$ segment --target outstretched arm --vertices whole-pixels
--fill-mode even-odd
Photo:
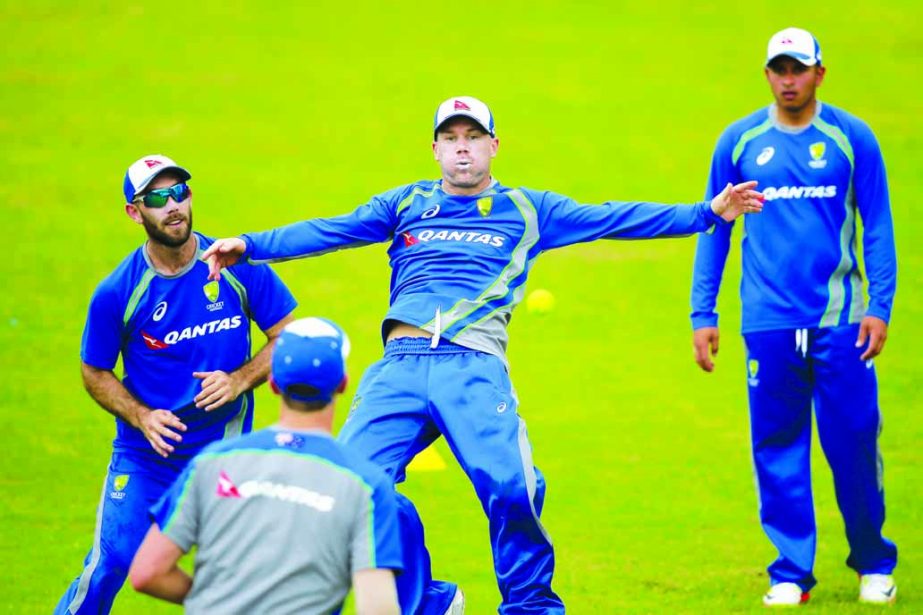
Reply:
[[[756,182],[744,182],[736,185],[728,185],[710,201],[687,205],[672,205],[648,202],[623,202],[611,201],[596,205],[585,205],[563,196],[548,192],[544,193],[522,192],[528,197],[533,197],[537,205],[539,220],[539,250],[548,250],[601,238],[618,239],[641,239],[686,236],[721,226],[746,213],[758,213],[762,208],[762,194],[755,190]]]
[[[356,208],[353,212],[339,216],[306,220],[259,233],[248,233],[240,237],[218,240],[204,252],[203,259],[209,261],[209,279],[218,279],[221,269],[237,262],[240,258],[245,257],[252,263],[268,263],[321,255],[341,249],[361,246],[385,241],[392,236],[396,223],[396,203],[408,190],[404,187],[372,198],[369,202]]]

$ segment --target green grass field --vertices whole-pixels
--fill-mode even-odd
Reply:
[[[114,422],[81,389],[78,352],[87,303],[94,286],[143,240],[143,232],[123,214],[120,188],[126,165],[145,153],[163,152],[193,172],[196,229],[223,236],[346,211],[380,191],[438,173],[430,151],[432,113],[439,100],[465,92],[492,104],[502,145],[494,173],[505,184],[555,190],[586,202],[640,199],[683,203],[701,198],[713,143],[726,124],[771,100],[761,70],[767,37],[789,24],[809,28],[819,37],[829,70],[819,96],[864,118],[876,131],[888,166],[899,254],[899,286],[887,350],[879,360],[888,514],[885,530],[900,547],[898,612],[923,612],[923,516],[919,502],[923,483],[921,367],[917,343],[923,338],[923,224],[913,215],[921,181],[921,8],[917,2],[804,4],[720,2],[716,4],[593,2],[344,3],[327,0],[312,3],[188,2],[0,2],[0,242],[8,249],[0,267],[0,560],[0,613],[50,613],[91,544],[97,499],[109,454]],[[735,250],[721,300],[723,342],[717,372],[706,376],[692,362],[687,300],[694,239],[644,242],[603,242],[556,251],[539,260],[528,286],[554,291],[558,308],[545,318],[518,311],[510,327],[512,372],[539,466],[549,483],[543,520],[557,547],[556,587],[572,613],[713,613],[757,611],[773,551],[759,528],[749,451]],[[456,580],[466,589],[470,614],[494,613],[500,600],[493,576],[485,520],[470,485],[440,442],[447,470],[411,473],[405,491],[417,502],[427,528],[436,576]],[[297,315],[328,315],[343,324],[353,339],[352,382],[380,353],[379,322],[386,309],[388,270],[384,245],[277,266],[301,302]],[[811,613],[859,613],[856,577],[845,567],[846,545],[825,462],[815,446],[816,505],[820,536]],[[176,609],[123,589],[114,613],[176,613]],[[277,403],[265,387],[258,394],[257,424],[273,422]]]

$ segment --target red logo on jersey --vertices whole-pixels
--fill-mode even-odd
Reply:
[[[409,232],[402,232],[401,235],[402,235],[405,247],[410,247],[417,244],[418,240]]]
[[[168,347],[168,345],[147,333],[141,330],[141,335],[146,345],[149,349],[156,350],[164,349]]]
[[[463,102],[459,100],[455,100],[454,103],[454,109],[457,110],[462,110],[469,111],[471,110],[469,106]]]
[[[241,496],[238,489],[224,471],[221,471],[218,478],[218,482],[216,492],[219,497],[232,498],[240,498]]]
[[[150,159],[145,159],[144,161],[147,167],[150,168],[163,164],[160,160]]]

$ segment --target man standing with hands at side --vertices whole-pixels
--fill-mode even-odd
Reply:
[[[762,216],[745,218],[742,245],[742,328],[746,347],[752,447],[758,485],[761,523],[780,555],[768,568],[771,586],[762,601],[771,607],[804,603],[816,581],[813,573],[816,539],[810,468],[811,410],[813,405],[820,441],[831,470],[850,548],[847,564],[860,575],[860,602],[891,603],[897,595],[892,573],[897,561],[896,545],[882,536],[885,508],[878,436],[881,426],[874,359],[884,348],[896,285],[896,257],[885,167],[877,141],[866,123],[840,109],[817,100],[816,93],[826,74],[817,40],[804,29],[788,28],[771,36],[764,72],[776,102],[730,125],[720,137],[712,161],[708,187],[709,196],[740,177],[759,180],[767,203]],[[695,360],[705,372],[714,370],[712,355],[719,351],[716,300],[730,243],[731,226],[718,226],[713,234],[699,236],[692,287],[692,317]],[[856,215],[862,217],[864,259],[869,283],[867,308],[856,250]]]

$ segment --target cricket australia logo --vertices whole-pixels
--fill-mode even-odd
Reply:
[[[113,480],[113,491],[110,492],[110,498],[117,500],[122,500],[125,496],[125,489],[130,479],[130,475],[124,474],[115,476]]]
[[[759,369],[759,362],[754,359],[749,359],[747,363],[748,383],[751,387],[755,387],[759,385],[758,373]]]
[[[809,166],[815,169],[819,169],[823,168],[828,164],[824,157],[826,150],[826,142],[822,141],[814,143],[809,146],[809,150],[812,160],[809,161]]]
[[[218,281],[210,281],[203,286],[202,289],[206,297],[211,302],[205,306],[210,311],[215,311],[223,309],[223,301],[217,301],[220,293],[220,287]]]
[[[762,166],[766,164],[773,158],[775,151],[774,147],[769,146],[764,148],[756,158],[756,163],[758,166]]]
[[[492,197],[489,196],[478,199],[476,203],[479,214],[483,217],[486,217],[490,215],[492,208]]]

